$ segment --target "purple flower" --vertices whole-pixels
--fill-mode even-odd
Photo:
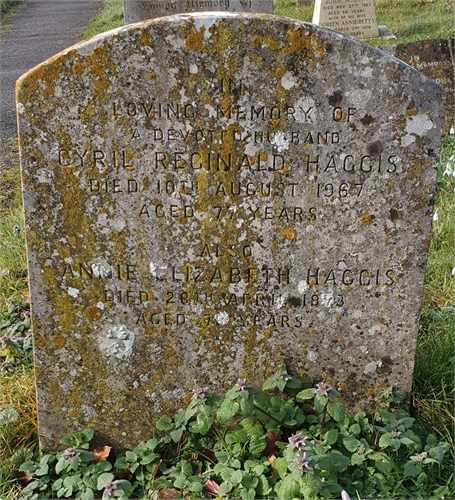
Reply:
[[[63,456],[66,458],[80,457],[80,453],[76,451],[73,447],[66,449]]]
[[[305,435],[305,437],[300,434],[293,434],[288,440],[291,446],[292,446],[298,449],[299,451],[303,449],[306,445],[306,441],[307,437]]]
[[[295,461],[290,464],[295,467],[296,467],[303,473],[307,469],[309,469],[309,462],[307,459],[306,451],[305,453],[304,451],[303,455],[301,455],[297,454],[296,457]]]
[[[237,383],[238,384],[236,384],[239,390],[243,392],[245,391],[246,384],[246,380],[247,379],[243,378],[244,379],[238,378]]]
[[[316,394],[327,396],[328,396],[328,391],[329,391],[333,388],[329,385],[322,381],[321,383],[316,384]]]
[[[111,481],[113,482],[109,482],[104,486],[104,490],[106,494],[110,497],[114,496],[113,495],[113,491],[117,489],[117,485],[118,481]]]
[[[208,391],[209,391],[209,387],[205,387],[205,388],[194,389],[192,390],[193,394],[193,399],[203,399]]]

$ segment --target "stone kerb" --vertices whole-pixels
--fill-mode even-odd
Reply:
[[[182,13],[219,11],[226,12],[234,12],[273,13],[273,0],[123,0],[124,14],[125,24],[132,23],[153,18]]]
[[[410,390],[437,171],[443,96],[440,88],[411,67],[350,37],[309,24],[268,15],[207,13],[174,16],[123,27],[72,47],[30,71],[18,81],[17,94],[41,445],[53,450],[62,436],[87,427],[94,427],[101,442],[130,447],[151,436],[157,417],[182,407],[192,389],[208,386],[220,394],[241,376],[258,385],[284,362],[295,376],[323,379],[340,389],[350,408],[375,409],[375,393],[389,385]]]

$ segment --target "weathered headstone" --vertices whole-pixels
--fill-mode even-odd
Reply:
[[[444,123],[444,129],[447,133],[454,125],[455,114],[454,101],[454,90],[455,86],[454,77],[455,68],[454,55],[454,38],[444,39],[426,40],[403,44],[380,47],[380,49],[392,55],[405,62],[436,82],[445,91],[447,96],[446,103],[446,111]]]
[[[373,0],[315,0],[312,23],[345,33],[356,38],[377,38],[379,34],[374,4]]]
[[[273,13],[273,0],[123,0],[124,14],[125,24],[133,23],[153,18],[171,15],[181,13],[204,12],[211,11],[234,12]]]
[[[284,362],[293,374],[326,381],[341,389],[350,408],[374,408],[376,392],[389,385],[410,389],[438,160],[443,92],[434,82],[392,57],[342,34],[293,20],[254,14],[196,14],[169,17],[111,31],[71,48],[30,71],[19,80],[17,93],[35,355],[41,446],[53,449],[61,436],[86,427],[96,428],[100,441],[129,446],[149,437],[157,417],[181,407],[190,390],[207,386],[220,394],[241,376],[258,385]]]

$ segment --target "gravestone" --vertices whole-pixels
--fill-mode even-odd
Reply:
[[[315,0],[312,23],[342,32],[351,36],[362,39],[367,38],[377,38],[379,34],[374,4],[373,0]]]
[[[425,40],[403,44],[379,47],[382,50],[394,56],[410,65],[438,84],[445,91],[447,96],[446,103],[446,110],[443,130],[447,132],[454,126],[454,88],[455,84],[454,79],[455,66],[454,59],[454,38],[445,39]]]
[[[240,377],[259,385],[284,362],[293,375],[325,381],[340,389],[350,409],[375,409],[377,392],[388,385],[410,390],[438,161],[443,92],[434,82],[392,57],[347,36],[309,24],[264,14],[200,14],[174,16],[116,29],[68,49],[25,74],[18,82],[17,95],[41,444],[46,449],[54,449],[62,436],[89,426],[96,429],[99,442],[130,447],[153,434],[153,423],[162,415],[183,407],[194,389],[204,387],[221,394]]]
[[[125,23],[133,23],[153,18],[171,15],[181,13],[202,12],[213,11],[236,12],[273,13],[273,0],[123,0],[124,15]]]

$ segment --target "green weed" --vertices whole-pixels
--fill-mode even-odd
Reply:
[[[87,451],[94,432],[89,429],[60,441],[68,449],[56,455],[45,455],[21,464],[19,471],[27,475],[28,484],[21,493],[20,498],[34,500],[58,497],[71,497],[92,500],[96,493],[106,499],[112,496],[120,498],[151,498],[154,492],[161,491],[160,497],[206,498],[208,493],[214,496],[252,500],[256,498],[275,498],[282,500],[293,498],[323,499],[336,498],[450,498],[454,479],[441,474],[444,460],[451,452],[450,444],[432,434],[418,435],[415,431],[414,420],[402,409],[393,407],[392,401],[401,399],[389,390],[380,410],[369,419],[362,411],[350,418],[346,413],[341,394],[323,382],[312,389],[289,374],[283,364],[277,373],[266,381],[261,391],[240,378],[224,398],[209,393],[207,388],[194,390],[192,399],[186,408],[172,418],[164,416],[156,424],[160,436],[141,443],[132,451],[110,453],[110,449]]]

